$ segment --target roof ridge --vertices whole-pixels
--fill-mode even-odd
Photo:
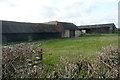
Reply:
[[[113,23],[106,23],[102,24],[97,24],[85,25],[79,25],[82,26],[89,26],[100,25],[104,25],[115,24]]]

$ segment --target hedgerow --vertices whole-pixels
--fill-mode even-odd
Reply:
[[[90,61],[90,60],[81,55],[80,55],[75,58],[71,58],[67,57],[65,58],[61,57],[59,61],[59,64],[54,64],[55,67],[51,70],[48,66],[42,64],[42,58],[41,53],[42,55],[42,49],[37,46],[41,46],[37,44],[15,44],[17,45],[6,46],[2,46],[3,51],[2,56],[3,54],[2,62],[3,60],[2,64],[3,70],[2,68],[3,78],[85,78],[83,79],[90,78],[103,78],[101,79],[108,78],[119,78],[120,72],[119,74],[120,66],[120,58],[119,56],[120,50],[117,48],[110,46],[106,48],[103,48],[102,51],[98,52],[98,55],[94,61]]]

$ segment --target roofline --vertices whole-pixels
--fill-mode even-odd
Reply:
[[[39,23],[35,23],[29,22],[24,22],[14,21],[4,20],[0,20],[0,21],[5,22],[9,22],[16,23],[29,24],[39,24],[50,25],[54,25],[52,24]]]
[[[54,24],[48,24],[46,23],[52,22],[65,23],[73,24],[78,27],[83,26],[89,26],[102,25],[112,24],[115,25],[114,23],[109,23],[99,24],[87,25],[82,25],[78,26],[71,22],[67,22],[57,21],[58,20],[54,21],[51,21],[42,23],[38,23],[26,22],[13,21],[5,20],[0,20],[0,21],[11,22],[15,23],[19,23],[32,24],[39,24],[52,25],[56,25]]]
[[[57,22],[64,23],[68,23],[73,24],[75,23],[69,22],[65,22],[59,21]]]
[[[55,20],[55,21],[43,22],[46,23],[54,22],[61,23],[68,23],[75,24],[71,22],[64,22]]]
[[[91,26],[100,25],[105,25],[112,24],[116,25],[113,23],[105,23],[103,24],[99,24],[87,25],[79,25],[82,26]],[[78,25],[78,27],[79,27],[79,26]]]
[[[31,23],[33,22],[24,22],[16,21],[4,20],[0,20],[1,21],[10,22],[21,23]],[[33,23],[33,24],[34,24],[35,23]]]

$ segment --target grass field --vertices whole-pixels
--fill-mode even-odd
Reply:
[[[98,35],[92,34],[94,35],[85,35],[86,37],[75,38],[63,39],[45,40],[47,41],[42,41],[42,46],[39,47],[42,47],[44,52],[43,55],[43,64],[45,64],[52,67],[53,66],[55,65],[53,64],[59,63],[59,62],[60,57],[64,57],[62,58],[66,57],[73,58],[77,56],[82,55],[87,58],[91,60],[94,60],[95,59],[97,55],[97,51],[103,50],[101,49],[110,45],[115,46],[117,47],[118,45],[118,36],[115,34],[110,34]]]

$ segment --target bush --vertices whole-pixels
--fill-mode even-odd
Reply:
[[[120,75],[119,71],[120,69],[120,63],[119,65],[120,61],[120,58],[119,53],[120,55],[120,50],[117,48],[115,48],[111,46],[108,47],[103,49],[104,50],[98,53],[100,53],[98,57],[97,56],[98,62],[98,68],[97,66],[98,69],[97,76],[101,78],[116,78],[120,77],[119,75]]]
[[[60,60],[59,64],[53,65],[56,66],[52,69],[45,65],[42,65],[41,61],[42,55],[41,57],[42,50],[37,47],[41,45],[32,44],[34,45],[28,44],[16,44],[18,45],[5,46],[1,47],[3,48],[3,59],[2,57],[3,63],[2,62],[3,70],[3,78],[27,78],[25,77],[30,78],[85,78],[83,79],[90,78],[119,78],[120,72],[119,74],[120,66],[119,62],[120,60],[120,55],[119,57],[120,50],[117,48],[110,46],[106,48],[103,48],[103,50],[99,52],[98,51],[98,55],[95,61],[96,62],[91,61],[86,58],[80,55],[75,58],[71,58],[73,59],[67,57],[65,58],[61,57]],[[37,58],[38,60],[35,59]],[[37,64],[36,62],[37,60]]]
[[[37,47],[41,45],[31,44],[25,44],[21,43],[21,44],[12,45],[8,46],[2,46],[2,69],[3,67],[2,72],[3,75],[1,76],[4,78],[18,78],[31,77],[31,76],[33,77],[41,74],[37,72],[40,72],[41,67],[39,64],[39,69],[38,67],[36,71],[35,65],[32,65],[35,63],[31,63],[31,66],[29,66],[29,62],[31,60],[31,62],[33,58],[33,54],[39,55],[37,56],[41,58],[42,51],[43,50]],[[30,60],[28,61],[26,60]]]
[[[99,52],[99,54],[96,60],[95,61],[97,62],[90,61],[82,56],[79,56],[75,58],[71,59],[66,57],[67,58],[62,58],[61,56],[60,61],[60,63],[56,65],[56,66],[51,72],[47,74],[47,78],[86,78],[84,79],[89,78],[119,78],[120,73],[117,71],[120,70],[119,63],[120,60],[118,59],[120,59],[118,55],[120,52],[120,50],[118,48],[110,47],[112,46],[105,48],[104,47],[103,51]]]

